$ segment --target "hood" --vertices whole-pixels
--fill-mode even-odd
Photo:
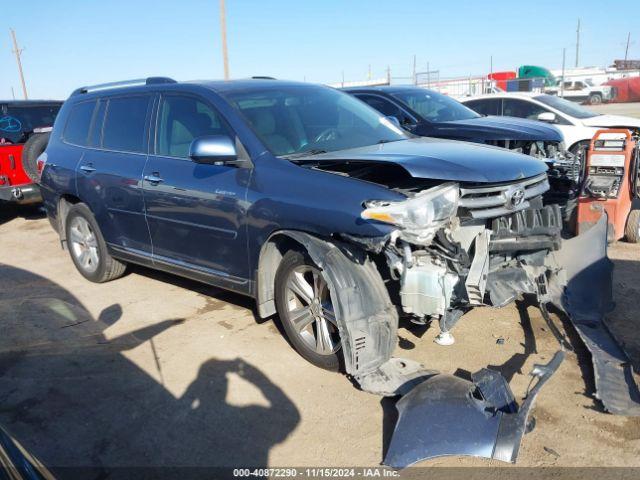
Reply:
[[[464,120],[436,123],[425,125],[424,129],[433,136],[457,139],[465,139],[477,141],[496,140],[550,141],[559,143],[563,141],[563,136],[557,128],[539,121],[510,117],[488,116]]]
[[[412,177],[419,178],[463,182],[486,183],[508,182],[541,174],[547,170],[545,163],[530,156],[495,147],[464,142],[427,138],[416,138],[332,152],[294,159],[298,163],[336,161],[354,161],[388,163],[402,166]]]
[[[640,128],[640,119],[631,117],[614,115],[599,115],[594,117],[583,119],[582,123],[587,126],[600,127],[627,127]]]

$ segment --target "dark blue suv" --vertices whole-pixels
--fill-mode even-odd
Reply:
[[[328,369],[342,368],[363,381],[392,357],[400,317],[422,324],[435,319],[441,328],[440,344],[453,342],[450,330],[464,312],[477,305],[505,306],[523,293],[538,294],[542,285],[561,281],[553,254],[562,247],[560,214],[557,205],[542,205],[541,196],[549,188],[544,161],[496,147],[448,140],[415,137],[353,96],[328,87],[260,78],[234,81],[180,83],[158,76],[144,80],[82,88],[74,92],[59,112],[46,153],[41,185],[47,212],[81,275],[97,283],[121,277],[128,262],[178,274],[256,298],[260,317],[278,314],[292,344],[308,361]]]

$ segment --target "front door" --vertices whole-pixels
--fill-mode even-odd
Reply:
[[[234,134],[215,108],[203,99],[186,94],[168,94],[161,97],[156,120],[154,154],[150,155],[144,171],[144,192],[147,220],[152,240],[154,261],[160,266],[168,264],[210,276],[212,281],[233,289],[244,290],[250,276],[248,264],[245,217],[247,184],[252,170],[232,166],[200,164],[193,162],[188,155],[191,142],[198,137],[210,135],[226,135],[235,139]]]

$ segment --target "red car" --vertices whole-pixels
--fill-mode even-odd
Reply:
[[[33,204],[41,201],[40,191],[38,186],[39,176],[37,159],[46,147],[50,130],[62,103],[58,101],[0,101],[0,204],[7,202],[19,204]]]

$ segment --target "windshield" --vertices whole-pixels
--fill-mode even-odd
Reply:
[[[54,120],[61,106],[57,105],[18,106],[6,105],[0,105],[0,138],[11,143],[21,143],[26,141],[27,134],[40,127],[49,127],[53,126]]]
[[[392,95],[405,103],[413,110],[426,120],[430,122],[444,122],[460,120],[466,120],[481,117],[479,114],[455,100],[447,96],[432,91],[421,89],[409,89],[400,91],[393,92]]]
[[[534,97],[535,99],[564,113],[575,118],[582,119],[590,118],[600,115],[577,104],[554,95],[542,95]]]
[[[301,85],[232,91],[222,93],[232,105],[241,112],[265,146],[276,156],[288,156],[300,154],[328,152],[401,140],[408,138],[401,130],[386,118],[364,103],[348,94],[326,87],[311,85]]]

